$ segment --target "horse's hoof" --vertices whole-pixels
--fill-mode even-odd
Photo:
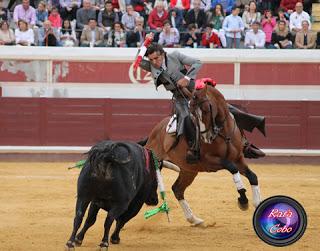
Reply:
[[[239,197],[238,199],[238,205],[240,209],[244,211],[248,210],[249,206],[249,205],[248,201],[244,202],[246,201],[242,201]]]
[[[112,238],[112,236],[110,240],[112,244],[119,244],[120,242],[120,238]]]
[[[207,228],[207,224],[203,221],[197,224],[195,224],[192,226],[199,228]]]
[[[187,218],[187,221],[193,225],[193,226],[197,226],[202,224],[204,223],[204,219],[203,221],[202,219],[195,216],[191,216],[193,217]]]
[[[75,238],[75,246],[79,247],[80,246],[82,245],[82,240],[80,240],[77,238]]]
[[[99,246],[99,250],[102,251],[107,251],[108,249],[109,244],[106,242],[101,242]]]
[[[74,251],[75,249],[75,243],[70,241],[69,240],[66,244],[65,249],[67,251]]]

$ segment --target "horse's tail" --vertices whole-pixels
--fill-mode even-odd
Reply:
[[[149,138],[147,137],[145,137],[145,138],[137,142],[137,144],[142,145],[140,146],[145,146]]]

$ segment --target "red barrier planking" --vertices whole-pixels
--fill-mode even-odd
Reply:
[[[0,97],[0,145],[25,146],[88,146],[107,138],[122,140],[138,140],[146,136],[157,123],[171,112],[171,100],[153,100],[147,99],[143,100],[127,99],[101,99],[25,98],[10,98]],[[320,101],[228,101],[232,103],[243,105],[249,112],[267,116],[267,139],[254,130],[253,134],[247,133],[248,138],[260,147],[269,148],[316,149],[320,149],[320,108]]]

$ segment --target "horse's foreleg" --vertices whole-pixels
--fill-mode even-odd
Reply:
[[[186,189],[193,181],[197,175],[197,173],[194,173],[181,171],[177,179],[174,184],[173,183],[172,189],[177,200],[178,200],[181,207],[184,213],[186,220],[192,224],[196,226],[202,224],[204,221],[193,214],[193,213],[188,203],[184,198],[184,193]]]
[[[233,180],[240,196],[238,199],[238,202],[240,209],[244,210],[248,209],[248,200],[246,194],[246,190],[241,178],[239,171],[236,165],[232,162],[228,160],[225,159],[221,161],[222,166],[227,170],[233,175]]]
[[[249,182],[251,186],[253,199],[253,203],[254,207],[256,207],[260,204],[262,200],[261,197],[260,190],[258,182],[258,179],[255,173],[248,167],[243,158],[241,158],[237,165],[241,174],[248,178]]]
[[[258,181],[257,175],[250,169],[244,161],[243,157],[237,164],[238,167],[241,174],[247,177],[251,186],[253,199],[253,203],[254,207],[257,207],[261,202],[262,201]]]

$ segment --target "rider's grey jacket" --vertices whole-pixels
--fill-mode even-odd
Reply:
[[[195,80],[196,76],[202,65],[201,61],[197,59],[187,56],[183,54],[178,51],[174,51],[174,52],[166,54],[165,61],[166,69],[162,68],[158,69],[152,66],[148,60],[142,60],[140,67],[151,73],[154,80],[154,84],[158,87],[159,85],[163,84],[166,89],[173,92],[175,95],[176,83],[177,81],[185,76],[187,76],[193,80]],[[194,81],[190,81],[191,86],[189,88],[192,90],[194,86]],[[186,71],[186,65],[191,67]]]
[[[185,127],[185,119],[189,117],[188,100],[183,96],[181,91],[177,87],[177,82],[178,80],[187,76],[191,79],[188,87],[189,91],[193,91],[194,87],[194,81],[196,78],[196,76],[202,65],[201,61],[197,59],[187,56],[183,54],[178,51],[174,51],[174,52],[166,54],[165,59],[165,67],[158,69],[152,66],[148,60],[144,60],[140,63],[140,67],[147,71],[151,72],[154,82],[155,86],[157,87],[163,84],[166,89],[172,92],[175,99],[175,112],[177,115],[177,137],[183,134]],[[188,71],[185,66],[189,66]]]

